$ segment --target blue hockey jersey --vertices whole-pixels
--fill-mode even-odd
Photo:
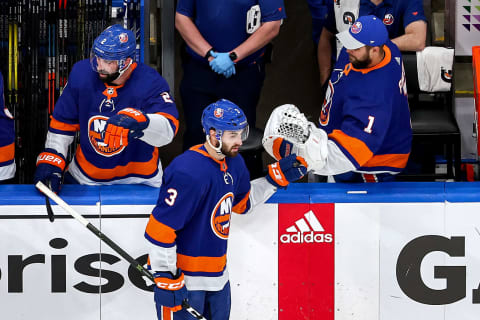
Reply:
[[[4,96],[4,84],[2,76],[0,72],[0,180],[4,180],[9,179],[14,177],[15,171],[15,163],[14,159],[15,153],[15,143],[14,120],[12,116],[8,110],[5,105]]]
[[[129,142],[128,146],[112,147],[103,143],[107,119],[126,107],[138,109],[147,114],[159,114],[168,119],[172,130],[176,133],[178,128],[178,113],[175,104],[169,95],[169,87],[166,81],[153,69],[141,63],[132,63],[133,70],[129,78],[122,86],[109,86],[100,80],[97,73],[93,71],[88,60],[82,60],[74,65],[69,77],[69,81],[62,94],[56,103],[49,129],[50,133],[71,136],[80,130],[80,144],[77,149],[74,159],[69,168],[70,173],[81,183],[113,183],[119,180],[134,183],[145,183],[159,186],[161,181],[161,168],[158,149],[139,138]],[[156,183],[148,183],[155,178]]]
[[[357,172],[372,173],[398,173],[406,166],[410,151],[412,136],[404,69],[401,54],[395,44],[390,41],[384,46],[385,56],[381,63],[369,69],[355,69],[350,62],[346,50],[342,49],[337,63],[331,77],[319,119],[320,125],[355,167]]]
[[[249,195],[250,191],[250,180],[249,173],[241,156],[227,158],[220,162],[210,157],[203,145],[197,145],[173,160],[170,165],[166,168],[157,204],[152,213],[145,232],[145,238],[154,245],[163,248],[169,248],[176,247],[177,266],[183,270],[188,288],[192,289],[191,284],[195,277],[202,277],[204,286],[222,288],[226,281],[225,277],[227,258],[227,243],[230,225],[230,216],[232,212],[241,214],[247,212],[250,207]],[[162,259],[164,255],[160,257],[151,257],[156,251],[150,252],[150,259]]]

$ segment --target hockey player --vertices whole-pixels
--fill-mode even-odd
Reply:
[[[178,114],[174,101],[170,96],[168,84],[155,70],[140,62],[135,62],[135,37],[132,32],[118,25],[113,25],[104,30],[94,41],[90,59],[82,60],[74,65],[70,74],[68,83],[56,104],[47,137],[44,151],[38,157],[34,181],[50,181],[52,190],[59,192],[68,146],[73,142],[76,131],[80,131],[80,143],[65,176],[65,182],[94,185],[99,184],[120,184],[141,183],[156,187],[161,186],[162,172],[158,148],[171,142],[178,129]]]
[[[4,93],[4,86],[3,77],[0,72],[0,180],[7,184],[6,180],[12,179],[15,174],[16,168],[14,156],[15,156],[15,144],[14,121],[12,116],[9,111],[5,106]]]
[[[190,305],[203,314],[209,320],[229,319],[230,307],[230,287],[226,262],[226,255],[231,213],[245,214],[269,198],[278,187],[286,187],[288,183],[302,177],[306,172],[303,159],[293,154],[269,166],[269,175],[249,182],[249,173],[241,156],[237,153],[248,133],[247,120],[242,110],[230,101],[222,99],[206,107],[203,112],[202,125],[207,139],[203,145],[197,145],[175,158],[166,169],[157,204],[152,213],[146,228],[145,235],[149,248],[149,262],[156,278],[155,298],[158,319],[190,319],[190,315],[184,310],[180,311],[182,302],[187,296]]]
[[[406,166],[410,152],[412,136],[405,78],[401,54],[395,44],[388,40],[388,34],[384,25],[380,19],[374,16],[362,16],[349,29],[336,35],[344,47],[329,82],[326,96],[319,118],[320,128],[316,128],[314,124],[309,125],[310,136],[304,144],[294,146],[288,139],[271,144],[270,153],[278,159],[287,155],[289,149],[303,157],[313,172],[319,175],[332,176],[336,182],[367,182],[390,181]],[[269,119],[265,133],[267,141],[272,131]],[[280,107],[272,115],[271,119],[276,117],[286,107]]]

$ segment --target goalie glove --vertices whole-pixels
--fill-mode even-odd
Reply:
[[[307,120],[305,116],[296,106],[289,104],[285,104],[274,109],[266,125],[262,142],[265,150],[273,157],[278,160],[294,153],[303,158],[308,165],[309,170],[319,170],[325,165],[328,152],[327,146],[328,138],[325,131],[316,127],[315,124]]]
[[[296,181],[302,178],[306,174],[307,170],[307,165],[304,160],[304,159],[294,154],[292,154],[268,166],[268,174],[266,178],[271,184],[278,188],[286,188],[290,182]]]
[[[106,144],[113,148],[118,148],[122,146],[127,146],[129,141],[130,140],[142,137],[144,135],[143,130],[147,128],[149,123],[149,118],[140,110],[132,108],[125,108],[113,116],[108,119],[105,133],[104,142]]]
[[[154,299],[158,309],[161,306],[168,307],[174,312],[178,311],[182,309],[182,302],[187,299],[187,294],[188,292],[185,286],[184,275],[182,271],[178,268],[176,275],[174,275],[170,272],[154,272],[154,278],[156,286],[154,286]]]

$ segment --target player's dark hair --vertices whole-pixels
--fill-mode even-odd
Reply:
[[[384,56],[384,52],[383,45],[379,46],[378,45],[379,51],[380,56]],[[366,47],[368,52],[370,52],[371,49],[375,47],[367,45],[366,45],[364,46]]]

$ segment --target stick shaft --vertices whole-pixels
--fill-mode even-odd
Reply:
[[[146,269],[124,250],[98,229],[85,218],[74,210],[73,208],[41,182],[38,182],[35,186],[48,197],[55,202],[62,208],[109,246],[111,248],[127,261],[129,262],[131,266],[138,270],[141,274],[145,276],[154,283],[154,276],[150,271]],[[199,320],[208,320],[204,317],[185,300],[182,304],[182,307],[194,317]]]

